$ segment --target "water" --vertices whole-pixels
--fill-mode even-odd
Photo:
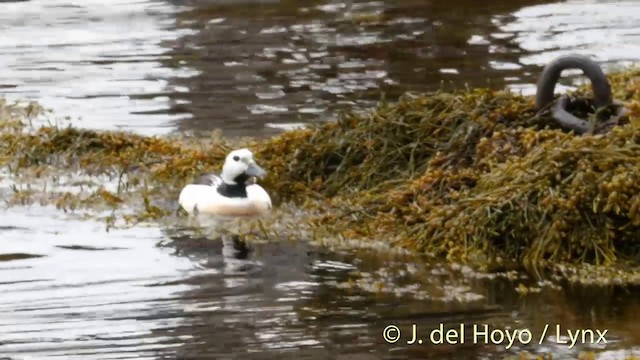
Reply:
[[[528,329],[539,337],[547,323],[553,327],[542,346],[514,346],[511,351],[552,351],[559,359],[576,356],[578,349],[569,350],[554,337],[556,324],[569,329],[607,329],[608,355],[632,354],[640,340],[638,322],[628,322],[640,308],[637,291],[568,287],[562,292],[547,287],[539,294],[522,297],[513,290],[521,279],[482,279],[462,269],[449,272],[427,266],[423,260],[404,255],[383,255],[368,251],[330,252],[301,241],[284,241],[252,246],[250,252],[234,251],[233,244],[198,237],[184,230],[150,227],[105,231],[102,223],[77,219],[48,208],[36,206],[3,210],[0,220],[1,246],[0,355],[14,359],[66,358],[71,359],[179,358],[184,359],[270,359],[274,357],[297,359],[402,359],[411,358],[458,359],[493,358],[498,354],[507,354],[506,345],[474,344],[473,326],[489,326],[493,329]],[[414,322],[425,335],[442,324],[444,329],[466,326],[465,345],[433,345],[428,343],[408,345]],[[350,277],[372,284],[386,277],[398,294],[377,294],[343,286]],[[404,335],[394,346],[383,342],[382,330],[389,325],[397,325]]]
[[[444,86],[489,86],[531,93],[541,67],[558,54],[576,52],[591,55],[609,68],[636,61],[640,55],[640,4],[636,1],[518,1],[482,3],[474,1],[426,2],[422,0],[382,1],[145,1],[120,0],[104,1],[33,0],[0,4],[0,90],[11,99],[35,99],[54,110],[57,117],[70,116],[79,126],[103,129],[126,129],[149,134],[223,129],[227,135],[269,135],[302,123],[330,119],[343,109],[369,109],[380,97],[380,90],[392,98],[406,90],[428,91]]]
[[[228,251],[233,247],[176,231],[151,227],[105,232],[103,224],[75,219],[46,208],[11,208],[4,212],[0,226],[3,237],[2,250],[4,254],[26,254],[12,261],[7,255],[0,264],[2,296],[0,303],[1,354],[14,359],[56,357],[68,359],[163,358],[272,358],[275,354],[289,358],[331,358],[358,355],[358,359],[404,358],[419,354],[435,358],[490,358],[500,347],[471,344],[445,347],[427,346],[388,345],[381,342],[381,331],[386,325],[395,324],[408,333],[413,322],[430,331],[442,323],[449,327],[459,324],[521,327],[540,331],[540,325],[546,322],[572,328],[589,327],[610,330],[609,341],[618,340],[625,344],[639,342],[637,324],[624,323],[640,306],[640,302],[616,301],[620,294],[612,290],[586,301],[580,294],[595,290],[571,289],[559,296],[555,290],[547,289],[539,296],[522,299],[513,290],[517,281],[502,280],[492,281],[429,271],[417,262],[411,275],[396,283],[399,289],[429,278],[422,288],[432,288],[432,300],[415,299],[410,296],[372,295],[362,291],[339,286],[356,270],[366,279],[381,273],[396,274],[400,268],[411,270],[403,256],[381,256],[365,252],[358,255],[348,252],[330,253],[301,242],[288,241],[256,246],[249,253]],[[448,288],[477,296],[470,302],[442,302],[434,288]],[[550,339],[546,348],[563,349]]]
[[[123,359],[128,358],[171,359],[413,359],[491,359],[525,351],[554,353],[554,359],[575,358],[580,350],[596,349],[605,360],[640,354],[640,327],[634,320],[640,307],[639,289],[588,288],[565,285],[562,291],[544,286],[539,294],[519,295],[514,289],[525,279],[479,278],[466,269],[447,269],[426,259],[360,250],[332,250],[310,245],[303,239],[256,245],[249,252],[235,251],[232,243],[203,237],[171,224],[105,232],[104,224],[35,205],[0,209],[0,359]],[[31,0],[0,3],[0,91],[10,99],[34,99],[54,110],[50,122],[68,115],[77,126],[99,129],[124,129],[147,134],[223,130],[226,135],[266,136],[303,123],[328,120],[344,109],[369,109],[384,91],[390,99],[406,90],[422,91],[455,86],[487,86],[531,93],[541,66],[559,54],[574,52],[592,55],[609,69],[635,62],[640,58],[640,1],[518,1],[482,3],[464,0],[441,2],[416,0],[388,1],[139,1],[127,0],[95,1]],[[535,339],[529,345],[473,344],[473,324],[498,329],[530,329]],[[465,324],[465,344],[449,345],[417,344],[407,345],[413,322],[424,335],[442,324],[446,329]],[[607,329],[607,344],[570,348],[554,335],[558,324],[564,329]],[[394,344],[384,343],[381,331],[391,324],[399,327],[403,338]],[[552,328],[540,346],[538,339],[548,323]]]

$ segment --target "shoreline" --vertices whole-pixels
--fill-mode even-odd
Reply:
[[[3,149],[0,164],[15,180],[7,204],[49,203],[64,211],[95,210],[112,213],[104,219],[113,226],[119,219],[129,224],[161,220],[174,212],[171,200],[180,188],[200,172],[215,169],[230,147],[249,146],[271,174],[263,181],[277,205],[287,204],[298,213],[288,219],[296,219],[302,210],[309,212],[308,223],[287,235],[312,233],[323,240],[340,239],[364,243],[371,239],[454,263],[467,264],[480,271],[495,272],[517,270],[540,276],[548,270],[569,279],[604,284],[640,284],[640,247],[631,246],[628,239],[640,223],[640,216],[633,192],[636,170],[626,165],[639,161],[640,149],[634,131],[640,117],[640,70],[633,69],[609,75],[614,97],[628,103],[630,123],[603,135],[575,135],[556,126],[547,114],[534,111],[533,97],[484,89],[404,95],[396,102],[380,103],[376,109],[366,114],[349,113],[334,121],[259,140],[241,139],[232,142],[215,134],[208,139],[137,135],[129,132],[84,130],[80,128],[48,126],[34,128],[27,124],[39,110],[35,104],[19,108],[3,107],[0,137]],[[84,178],[64,185],[82,189],[79,193],[53,190],[63,174],[83,174]],[[40,192],[27,186],[28,178],[45,179]],[[585,242],[584,223],[592,222],[593,240]],[[589,89],[582,87],[574,93],[584,97]]]

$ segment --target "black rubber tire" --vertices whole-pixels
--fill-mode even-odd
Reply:
[[[562,56],[549,63],[544,69],[540,77],[537,85],[536,100],[536,108],[541,109],[552,103],[554,96],[554,91],[557,83],[563,70],[570,69],[580,69],[589,79],[591,83],[594,95],[594,104],[599,108],[610,104],[612,100],[611,88],[607,78],[601,68],[596,62],[585,56],[576,54],[569,54],[571,55]]]
[[[587,121],[582,119],[578,118],[565,110],[569,102],[569,97],[565,95],[562,95],[552,109],[552,115],[555,120],[564,127],[574,131],[579,134],[583,134],[589,131],[589,125]]]

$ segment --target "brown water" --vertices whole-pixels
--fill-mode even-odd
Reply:
[[[523,279],[478,277],[466,268],[446,268],[427,259],[362,250],[329,250],[302,239],[255,245],[249,253],[234,251],[232,243],[200,237],[193,230],[173,224],[106,231],[103,225],[38,205],[0,209],[0,359],[147,359],[414,359],[494,359],[523,351],[555,353],[554,359],[575,358],[582,349],[596,350],[604,360],[640,354],[639,289],[625,289],[545,286],[539,294],[520,295],[514,290]],[[328,119],[343,109],[368,109],[384,92],[391,98],[406,90],[432,90],[442,86],[489,86],[531,93],[541,66],[560,53],[575,52],[593,55],[609,68],[637,61],[640,56],[640,1],[506,1],[502,2],[398,0],[392,1],[94,1],[33,0],[0,3],[0,89],[9,99],[34,99],[55,110],[44,122],[68,115],[79,126],[101,129],[121,128],[148,134],[223,129],[227,135],[268,135],[297,124]],[[473,325],[498,329],[531,329],[531,344],[473,344]],[[425,334],[442,324],[446,329],[465,324],[465,344],[433,345],[425,335],[422,344],[409,344],[412,322]],[[607,344],[569,346],[556,336],[557,324],[562,330],[607,329]],[[397,325],[402,332],[401,340],[391,345],[381,337],[387,325]],[[4,197],[14,179],[1,173],[0,194]],[[540,345],[538,341],[547,324],[551,327]]]

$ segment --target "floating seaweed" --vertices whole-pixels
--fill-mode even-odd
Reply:
[[[489,270],[531,269],[536,271],[569,266],[605,265],[617,269],[606,276],[619,276],[622,283],[639,283],[640,243],[640,182],[640,70],[631,69],[609,76],[614,98],[625,103],[627,121],[603,133],[578,133],[562,128],[547,111],[538,111],[534,98],[506,92],[484,89],[404,95],[396,102],[382,102],[368,114],[344,113],[337,120],[263,140],[243,140],[238,144],[222,138],[148,137],[122,132],[105,132],[53,126],[32,127],[28,120],[38,108],[0,104],[0,165],[9,170],[16,187],[10,198],[20,197],[20,203],[29,203],[35,189],[21,191],[23,178],[42,177],[49,181],[70,172],[109,177],[116,183],[115,188],[93,187],[82,195],[51,190],[43,202],[56,203],[63,210],[98,207],[111,210],[110,222],[118,215],[134,223],[172,216],[178,190],[201,171],[215,170],[231,147],[250,146],[270,173],[264,183],[280,206],[293,203],[307,211],[307,223],[314,238],[364,241],[370,239]],[[593,111],[576,101],[572,112],[583,118]],[[590,88],[582,87],[571,96],[584,99]]]

